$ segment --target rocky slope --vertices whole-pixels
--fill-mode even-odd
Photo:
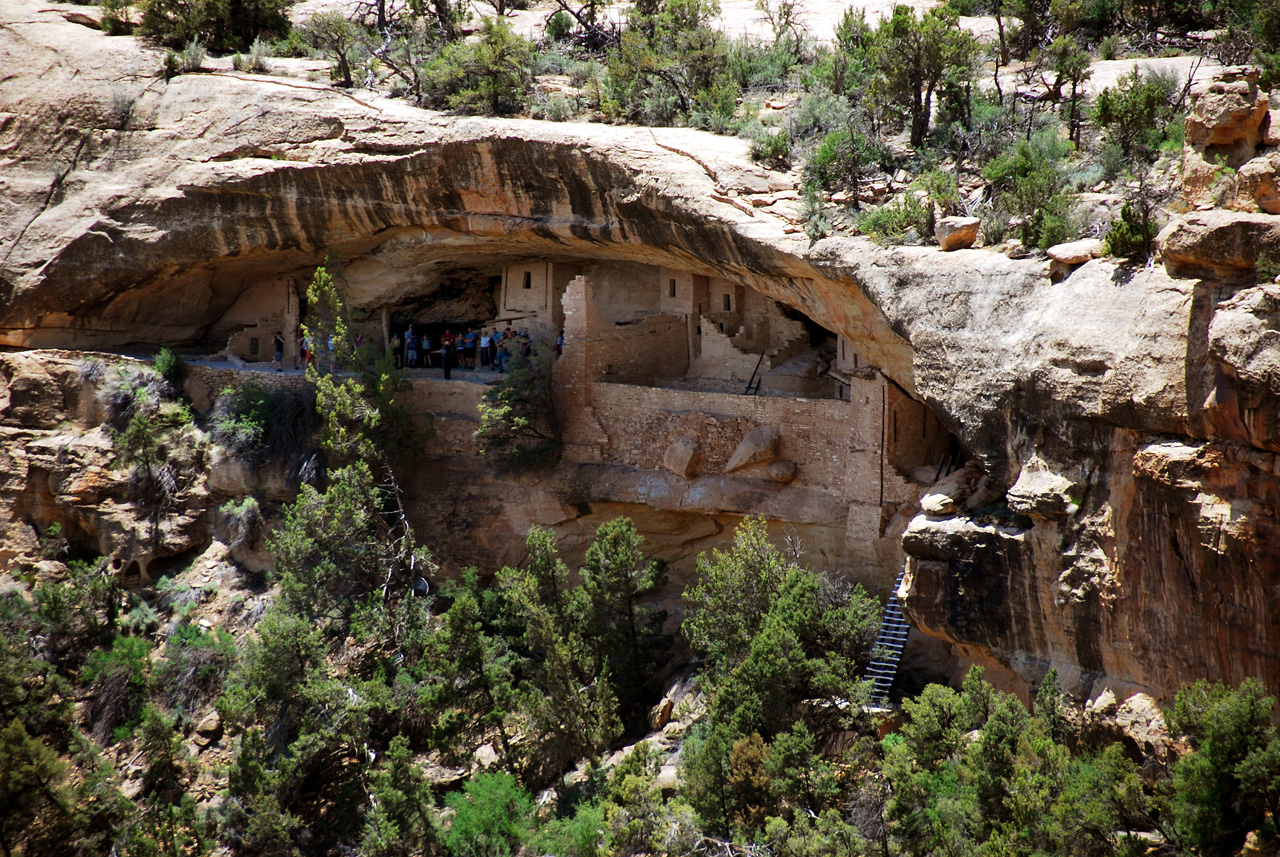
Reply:
[[[1261,252],[1280,245],[1270,214],[1199,210],[1172,224],[1161,237],[1169,270],[1093,260],[1053,283],[1045,260],[1011,260],[987,251],[877,247],[865,239],[832,238],[809,246],[780,192],[793,190],[795,180],[751,165],[742,142],[693,132],[458,118],[422,112],[366,93],[343,94],[303,81],[225,74],[157,78],[159,58],[138,45],[63,20],[69,8],[16,1],[0,11],[0,49],[8,75],[0,83],[0,344],[81,348],[197,341],[248,284],[266,276],[308,271],[331,248],[343,256],[358,305],[372,310],[429,287],[433,273],[467,258],[542,255],[643,261],[739,279],[854,340],[868,360],[934,411],[959,438],[976,466],[937,494],[903,537],[910,560],[906,606],[916,624],[1025,689],[1056,665],[1077,693],[1138,687],[1164,696],[1189,679],[1260,676],[1278,691],[1280,552],[1280,404],[1280,291],[1253,278]],[[1195,119],[1208,127],[1240,122],[1265,157],[1270,114],[1247,86],[1201,94]],[[15,373],[10,378],[5,425],[24,425]],[[1223,99],[1254,100],[1246,111]]]

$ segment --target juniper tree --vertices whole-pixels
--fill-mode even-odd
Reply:
[[[527,559],[521,566],[505,568],[497,575],[509,608],[524,626],[523,646],[531,659],[531,676],[523,694],[523,709],[531,724],[533,763],[544,770],[558,772],[577,759],[589,757],[609,744],[620,732],[617,700],[608,674],[586,636],[589,608],[583,589],[569,587],[567,568],[556,552],[551,531],[533,527],[526,542]]]
[[[658,658],[666,642],[662,632],[667,613],[644,604],[642,599],[665,583],[666,577],[658,562],[645,561],[640,549],[643,539],[636,531],[629,518],[619,518],[601,525],[587,551],[581,575],[590,613],[588,631],[591,642],[611,675],[624,712],[632,711],[645,699],[645,691],[658,667]]]

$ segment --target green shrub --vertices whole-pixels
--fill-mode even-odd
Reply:
[[[980,228],[984,245],[991,246],[1004,241],[1007,234],[1010,222],[1010,215],[1001,209],[989,206],[984,206],[979,210]]]
[[[1120,78],[1115,86],[1103,89],[1097,96],[1094,117],[1096,123],[1107,130],[1109,138],[1118,144],[1125,158],[1135,158],[1141,161],[1149,161],[1164,139],[1174,121],[1176,107],[1181,94],[1181,86],[1176,74],[1150,71],[1143,75],[1136,67],[1131,73]]]
[[[456,812],[445,838],[445,844],[451,853],[460,857],[507,857],[516,853],[532,833],[534,805],[532,798],[518,785],[514,777],[504,772],[479,774],[467,783],[461,792],[452,794],[446,800],[446,805]]]
[[[1071,235],[1071,213],[1076,199],[1067,190],[1058,166],[1071,149],[1071,145],[1058,137],[1055,131],[1047,130],[1033,136],[1030,141],[1020,140],[987,165],[983,173],[1000,192],[1000,205],[1021,219],[1021,240],[1028,246],[1049,247]]]
[[[197,627],[182,624],[164,647],[165,661],[159,672],[159,686],[166,704],[189,713],[195,711],[221,693],[224,678],[235,662],[236,650],[234,638],[223,629],[206,632]]]
[[[805,224],[805,232],[811,241],[818,241],[831,233],[833,227],[826,215],[825,208],[819,188],[812,182],[806,182],[800,206],[800,214]]]
[[[748,38],[730,40],[728,47],[726,64],[728,72],[739,89],[745,91],[784,91],[787,87],[788,79],[797,62],[796,54],[784,44],[776,41],[763,42]]]
[[[933,169],[921,175],[914,185],[925,192],[927,201],[941,209],[944,216],[958,215],[962,210],[958,182],[955,174],[938,169]]]
[[[188,370],[187,366],[182,357],[167,347],[162,347],[154,359],[154,369],[176,389],[181,389],[186,377]]]
[[[843,128],[825,133],[805,167],[806,178],[827,190],[851,190],[855,192],[873,164],[884,159],[886,153],[883,148],[863,133]]]
[[[554,819],[540,828],[528,843],[535,853],[553,855],[557,857],[599,857],[605,853],[603,840],[605,829],[602,807],[596,802],[578,804],[572,816]]]
[[[285,37],[277,40],[272,44],[268,55],[276,57],[301,58],[309,58],[312,54],[312,49],[301,29],[291,28]]]
[[[139,637],[117,637],[111,649],[95,651],[90,657],[83,671],[83,679],[92,686],[92,697],[88,709],[93,735],[101,744],[122,740],[138,721],[151,684],[150,642]]]
[[[914,230],[920,238],[931,236],[931,225],[933,220],[932,207],[920,199],[915,193],[907,192],[880,207],[864,211],[856,220],[856,225],[861,232],[881,244],[901,243],[909,231]]]
[[[272,388],[250,381],[237,388],[226,388],[215,402],[211,419],[211,435],[214,441],[238,455],[262,463],[272,461],[281,462],[293,470],[300,462],[313,454],[321,420],[316,410],[314,392],[309,389]]]
[[[233,3],[222,0],[142,0],[139,32],[166,45],[176,46],[198,41],[216,50],[234,51],[247,49],[255,39],[265,36],[282,36],[291,30],[285,12],[297,0],[241,0]]]
[[[464,112],[507,115],[521,111],[527,100],[534,59],[533,46],[527,39],[515,33],[506,19],[485,19],[478,39],[451,43],[428,61],[422,72],[427,99],[437,105]]]
[[[846,97],[835,93],[826,87],[819,84],[796,104],[789,119],[792,134],[798,140],[806,140],[823,136],[840,129],[848,128],[853,118],[853,112]]]
[[[529,106],[530,115],[534,118],[557,122],[569,121],[575,118],[578,112],[578,106],[574,101],[560,93],[554,93],[546,94],[538,91],[534,96]]]
[[[772,131],[764,129],[752,140],[750,150],[752,158],[773,168],[783,170],[789,168],[791,161],[791,137],[785,128],[779,128]]]
[[[269,66],[267,60],[270,55],[270,50],[267,44],[259,38],[255,38],[248,53],[243,55],[238,53],[233,56],[233,68],[239,72],[265,74],[269,72]]]
[[[1150,255],[1152,242],[1156,233],[1156,225],[1148,212],[1144,215],[1142,209],[1127,202],[1123,205],[1119,218],[1113,220],[1104,239],[1104,250],[1110,256],[1145,259]]]
[[[1118,35],[1113,33],[1106,36],[1099,42],[1097,50],[1098,56],[1103,60],[1111,61],[1119,58],[1122,46],[1121,40]]]
[[[183,49],[180,55],[180,73],[192,73],[199,72],[207,55],[205,48],[200,42],[193,38]]]
[[[552,42],[558,42],[563,41],[569,37],[575,25],[574,19],[563,9],[554,13],[548,20],[546,26],[546,36]]]

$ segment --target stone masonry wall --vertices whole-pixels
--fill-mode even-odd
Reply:
[[[690,391],[597,382],[591,386],[592,414],[609,438],[603,460],[646,469],[658,469],[665,447],[683,435],[698,440],[706,457],[702,470],[705,475],[719,474],[740,440],[754,427],[773,424],[782,428],[780,456],[798,463],[795,485],[823,490],[844,498],[879,501],[881,482],[879,444],[881,414],[879,380],[856,379],[866,390],[860,390],[854,402],[750,396]],[[885,473],[884,482],[889,500],[900,499],[907,487],[895,473]]]

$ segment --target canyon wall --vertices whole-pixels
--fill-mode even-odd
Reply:
[[[1186,680],[1257,675],[1280,692],[1280,512],[1280,290],[1256,277],[1260,255],[1280,247],[1280,232],[1258,193],[1260,212],[1195,210],[1171,223],[1159,240],[1168,268],[1094,259],[1055,283],[1042,259],[1012,260],[988,251],[879,247],[863,237],[807,241],[782,198],[797,181],[749,163],[744,142],[678,129],[642,129],[451,117],[425,112],[366,93],[341,93],[304,81],[226,74],[158,78],[155,53],[64,21],[57,10],[18,0],[0,12],[0,42],[12,73],[0,82],[0,343],[16,348],[84,348],[205,342],[241,293],[272,277],[308,275],[330,249],[342,257],[356,307],[372,313],[433,289],[445,272],[480,258],[635,262],[731,280],[794,308],[847,340],[892,386],[924,405],[959,440],[972,466],[927,494],[904,534],[881,513],[877,533],[910,554],[904,604],[914,623],[1025,692],[1054,665],[1081,696],[1108,686],[1167,696]],[[609,510],[653,511],[642,483],[652,472],[638,461],[576,465],[571,478],[507,498],[534,520],[588,520]],[[39,373],[11,354],[4,368],[10,526],[19,526],[37,493],[30,461],[20,467],[11,451],[35,442],[23,402]],[[416,497],[423,518],[449,523],[458,542],[476,521],[460,511],[492,504],[492,477],[444,449],[431,476],[463,488]],[[1247,87],[1200,94],[1196,122],[1255,122],[1253,150],[1268,158],[1269,111],[1212,109],[1215,97],[1258,100]],[[732,516],[694,505],[665,527],[685,534],[723,525]]]

